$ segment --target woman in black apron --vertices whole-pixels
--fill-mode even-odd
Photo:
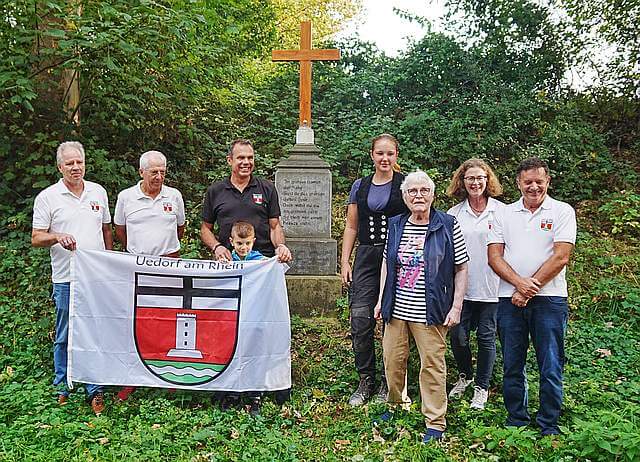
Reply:
[[[382,366],[380,384],[376,383],[376,365],[374,341],[374,334],[376,323],[373,311],[379,296],[380,270],[387,233],[387,225],[389,217],[408,212],[399,188],[405,176],[397,172],[398,142],[391,134],[381,134],[373,139],[370,154],[375,167],[375,173],[355,181],[351,189],[348,203],[346,224],[343,236],[341,260],[341,273],[343,284],[349,288],[352,345],[355,357],[355,365],[360,377],[359,386],[349,399],[349,404],[353,406],[363,405],[375,392],[381,401],[386,401],[387,393],[387,385]],[[353,269],[350,264],[351,254],[357,238],[359,244],[356,251]]]

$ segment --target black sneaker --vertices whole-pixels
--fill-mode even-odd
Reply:
[[[224,412],[225,412],[231,409],[237,408],[239,404],[239,397],[232,395],[224,395],[220,401],[220,409]]]
[[[290,389],[279,390],[274,393],[275,397],[275,400],[278,405],[282,405],[283,404],[290,399],[291,393],[291,389],[289,388]]]
[[[256,417],[260,415],[261,411],[261,399],[259,398],[253,398],[250,404],[249,413],[252,417]]]
[[[374,381],[373,377],[369,376],[363,376],[360,380],[357,390],[350,396],[348,403],[352,406],[360,406],[366,403],[371,397],[374,391]]]

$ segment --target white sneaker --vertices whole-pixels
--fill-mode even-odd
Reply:
[[[470,408],[482,410],[484,409],[488,398],[488,391],[478,386],[474,386],[474,394],[470,406]]]
[[[452,399],[457,399],[461,398],[465,391],[467,387],[473,383],[473,379],[467,380],[465,374],[460,374],[457,382],[455,383],[448,396]]]

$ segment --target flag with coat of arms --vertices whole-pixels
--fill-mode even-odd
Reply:
[[[225,391],[265,391],[286,389],[291,387],[290,324],[286,286],[284,277],[287,267],[275,258],[261,261],[241,262],[221,262],[135,255],[109,251],[75,250],[72,262],[72,272],[67,375],[71,386],[77,382],[111,385],[143,386]]]

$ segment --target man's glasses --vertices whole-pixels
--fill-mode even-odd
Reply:
[[[481,183],[487,180],[487,176],[467,176],[463,178],[465,179],[464,180],[469,183],[474,183],[476,182]]]
[[[422,196],[426,196],[430,194],[431,190],[430,188],[412,188],[407,190],[407,194],[411,197],[417,197],[419,193]]]

